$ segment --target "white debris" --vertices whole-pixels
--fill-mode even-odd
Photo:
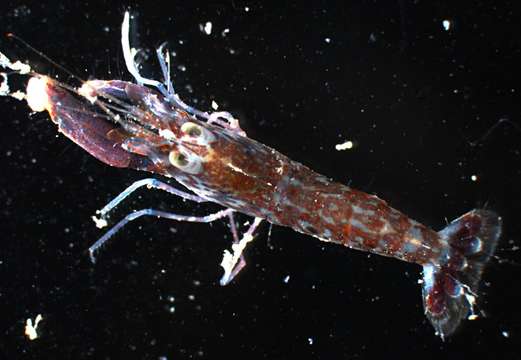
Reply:
[[[26,99],[26,94],[21,91],[17,91],[15,92],[10,94],[10,96],[18,100],[22,100]],[[1,92],[0,94],[1,96]]]
[[[31,70],[30,66],[19,61],[17,61],[13,63],[4,54],[0,52],[0,66],[5,67],[3,68],[8,68],[22,75],[27,74],[31,72]]]
[[[290,279],[290,275],[287,275],[283,280],[283,282],[287,284],[288,283]]]
[[[352,149],[354,144],[353,143],[352,141],[346,141],[346,142],[339,144],[335,145],[335,149],[338,151],[346,150],[351,149]]]
[[[471,178],[471,180],[475,182],[475,181],[479,180],[478,179],[477,175],[472,175]]]
[[[2,83],[0,85],[0,96],[5,96],[10,94],[10,90],[8,85],[7,76],[6,74],[2,73],[0,73],[0,75],[3,79]]]
[[[91,104],[95,103],[97,99],[96,92],[93,86],[90,85],[89,82],[85,82],[78,90],[78,94],[86,98]]]
[[[510,334],[508,331],[502,331],[502,336],[506,337],[504,338],[509,338]]]
[[[310,337],[306,340],[308,340],[308,344],[311,345],[313,345],[314,341],[314,339]]]
[[[217,110],[219,106],[218,105],[215,101],[212,100],[211,106],[213,110]]]
[[[208,35],[210,35],[212,31],[212,23],[210,22],[206,22],[203,28],[203,31]]]
[[[445,31],[449,31],[451,27],[452,24],[451,23],[449,20],[443,20],[442,23],[443,27]]]
[[[37,328],[40,322],[43,318],[41,314],[38,314],[35,319],[34,324],[34,326],[32,321],[29,317],[26,321],[25,331],[25,335],[30,339],[28,340],[34,340],[38,337]]]
[[[102,218],[99,218],[95,216],[93,216],[90,218],[94,221],[97,228],[101,229],[107,226],[108,224],[106,220]]]
[[[239,243],[232,244],[232,248],[233,254],[228,250],[224,250],[223,259],[220,265],[224,270],[224,274],[221,280],[221,285],[225,285],[231,280],[232,276],[232,272],[240,257],[240,256],[245,248],[247,243],[253,240],[253,236],[249,234],[244,234],[243,238],[241,239]]]
[[[50,107],[50,101],[47,92],[47,85],[48,81],[49,81],[47,77],[32,77],[28,82],[26,92],[26,99],[29,106],[33,111],[38,112],[44,111],[46,108]]]
[[[330,43],[331,42],[331,38],[327,37],[329,38],[325,38],[324,40],[326,43]]]
[[[228,28],[226,28],[222,31],[221,36],[224,37],[230,32],[230,29]]]

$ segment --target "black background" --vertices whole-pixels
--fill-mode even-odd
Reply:
[[[504,236],[484,278],[481,308],[486,317],[464,323],[457,335],[442,343],[423,315],[419,285],[420,267],[327,244],[284,228],[274,227],[268,240],[269,225],[262,226],[255,242],[247,250],[248,267],[228,287],[219,287],[221,252],[231,244],[226,224],[183,224],[147,218],[131,223],[104,248],[95,266],[89,263],[86,250],[101,234],[89,217],[129,184],[148,175],[106,166],[60,135],[45,114],[30,114],[26,104],[7,98],[0,98],[0,236],[0,359],[34,358],[101,359],[240,359],[317,359],[394,358],[435,359],[478,358],[511,359],[520,358],[520,229],[521,136],[519,99],[520,17],[513,12],[513,1],[397,1],[233,2],[173,2],[127,3],[3,1],[0,17],[0,31],[15,33],[82,78],[112,78],[130,80],[122,59],[119,34],[123,11],[130,6],[136,16],[133,44],[150,50],[167,40],[174,56],[174,82],[183,99],[206,111],[213,100],[239,117],[248,135],[334,179],[379,196],[398,209],[436,229],[472,208],[486,206],[504,216]],[[137,208],[152,207],[188,214],[205,214],[219,207],[192,205],[160,192],[142,190],[116,210],[114,220]],[[30,63],[39,71],[69,81],[68,75],[17,42],[0,38],[1,52]],[[23,334],[25,319],[43,314],[39,339],[30,342]],[[151,50],[146,74],[160,76]],[[335,144],[354,140],[354,149],[335,151]],[[210,36],[199,28],[209,20],[214,25]],[[442,20],[451,21],[446,31]]]

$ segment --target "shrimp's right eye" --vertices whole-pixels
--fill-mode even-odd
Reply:
[[[196,174],[200,173],[202,169],[201,162],[200,158],[196,156],[191,156],[177,150],[172,150],[169,154],[169,160],[172,165],[181,170],[188,173],[192,174]]]
[[[181,131],[194,138],[197,137],[201,136],[202,132],[202,127],[192,122],[185,122],[181,127]]]
[[[193,122],[185,122],[181,127],[181,131],[188,137],[190,142],[194,142],[200,145],[207,145],[215,141],[215,136],[207,129],[200,125]]]

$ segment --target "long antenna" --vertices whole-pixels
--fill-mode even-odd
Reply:
[[[46,60],[50,63],[63,71],[69,75],[82,83],[83,83],[87,82],[79,76],[73,73],[69,70],[43,53],[43,52],[37,49],[18,36],[13,33],[7,33],[6,36],[11,39],[14,39],[20,42],[29,49],[38,55]]]

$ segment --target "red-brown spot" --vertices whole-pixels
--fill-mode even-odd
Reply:
[[[373,249],[377,247],[378,245],[378,239],[374,237],[366,235],[363,241],[363,245],[367,248],[369,249]]]
[[[399,251],[402,247],[403,243],[403,238],[395,234],[386,234],[382,237],[386,245],[386,249],[389,254],[394,254]]]
[[[342,230],[343,237],[342,242],[343,245],[346,245],[349,240],[350,235],[352,231],[352,227],[350,223],[348,223],[343,225]]]

